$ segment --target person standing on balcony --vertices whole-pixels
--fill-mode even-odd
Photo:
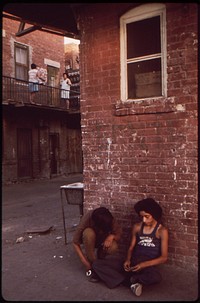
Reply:
[[[38,71],[36,64],[32,63],[31,66],[31,68],[28,73],[29,79],[29,85],[30,99],[30,103],[32,104],[36,103],[34,101],[36,91],[37,93],[39,89],[38,86],[39,80],[39,76]]]
[[[65,71],[65,73],[63,73],[63,80],[61,80],[61,99],[65,101],[67,109],[69,109],[69,100],[70,86],[72,85],[71,81],[68,77],[68,75]]]

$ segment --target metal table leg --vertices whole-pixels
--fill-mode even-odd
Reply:
[[[65,192],[66,200],[67,204],[75,205],[79,205],[80,217],[81,218],[83,214],[83,183],[79,182],[78,183],[74,183],[66,185],[60,186],[61,204],[63,221],[64,231],[65,244],[67,244],[67,233],[65,221],[65,210],[63,198],[63,189]],[[79,193],[75,200],[73,197],[72,199],[73,194],[71,197],[70,193],[74,192],[78,191]]]
[[[67,244],[67,242],[66,230],[65,217],[64,206],[63,199],[63,195],[62,188],[60,188],[61,198],[61,202],[62,214],[63,220],[64,232],[65,244]]]

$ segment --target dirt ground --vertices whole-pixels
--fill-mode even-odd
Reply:
[[[65,246],[60,196],[60,186],[66,184],[82,181],[82,175],[73,175],[71,176],[54,178],[50,180],[39,180],[15,184],[6,185],[2,187],[2,285],[2,298],[7,301],[125,301],[195,301],[198,297],[198,278],[197,273],[189,273],[181,269],[166,265],[163,266],[163,281],[158,285],[144,289],[141,297],[136,297],[131,293],[129,289],[121,285],[115,289],[108,289],[102,282],[93,284],[87,281],[83,267],[74,252],[72,245],[72,236],[76,225],[79,221],[79,207],[76,205],[66,205],[65,211],[67,230],[67,236],[68,244]]]

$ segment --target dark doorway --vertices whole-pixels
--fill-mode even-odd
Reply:
[[[57,174],[58,172],[58,167],[59,149],[59,134],[57,133],[51,133],[50,136],[50,167],[51,175],[53,174]]]
[[[59,98],[60,90],[57,88],[60,88],[59,70],[59,69],[55,67],[53,67],[48,65],[47,68],[47,82],[48,86],[51,86],[52,88],[53,89],[49,90],[48,91],[49,104],[60,105],[60,96]]]
[[[47,72],[48,78],[47,82],[49,86],[55,87],[59,87],[60,82],[58,81],[60,80],[59,77],[59,69],[55,67],[49,66],[48,64],[47,68]]]
[[[31,129],[17,129],[17,150],[18,170],[18,177],[21,178],[32,178],[32,133]]]

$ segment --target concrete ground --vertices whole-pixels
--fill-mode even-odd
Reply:
[[[186,272],[185,270],[167,265],[163,265],[163,280],[160,284],[144,288],[141,297],[136,297],[131,293],[129,289],[121,285],[114,289],[109,289],[101,282],[96,284],[87,281],[83,267],[73,250],[72,243],[72,237],[75,226],[79,221],[79,207],[75,205],[66,205],[66,217],[68,245],[64,244],[64,233],[60,197],[60,186],[66,184],[82,181],[82,175],[70,175],[72,176],[54,178],[50,180],[40,180],[23,183],[13,184],[3,186],[2,201],[2,294],[3,300],[10,301],[182,301],[198,301],[198,278],[197,273]]]

